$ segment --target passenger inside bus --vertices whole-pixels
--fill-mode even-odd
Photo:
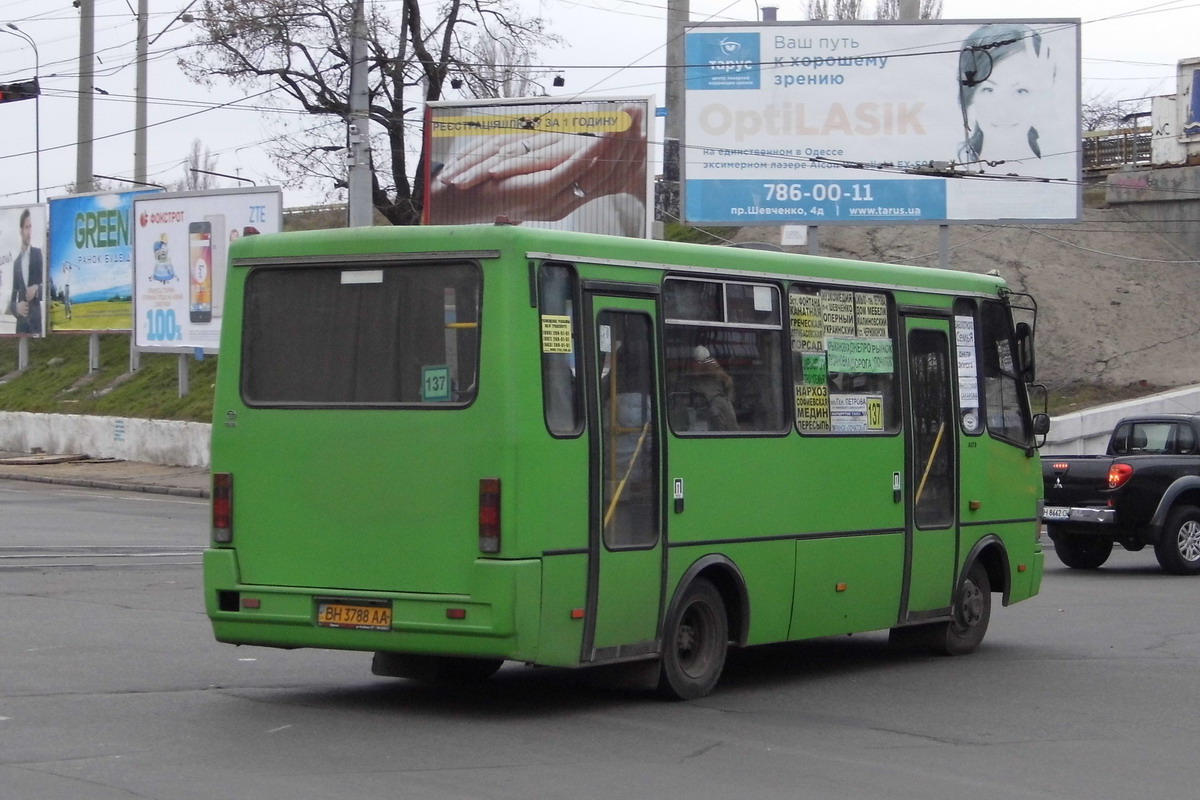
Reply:
[[[732,379],[712,356],[707,347],[700,345],[693,348],[691,361],[676,390],[689,394],[690,421],[689,430],[734,431],[739,429],[734,406],[734,385]]]

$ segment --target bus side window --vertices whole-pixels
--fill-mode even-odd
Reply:
[[[543,263],[538,271],[538,300],[540,320],[543,401],[546,426],[551,434],[558,437],[576,436],[583,430],[582,389],[577,368],[579,336],[574,304],[576,277],[572,266],[560,263]]]
[[[782,340],[783,327],[779,288],[772,285],[713,280],[669,278],[664,284],[664,338],[668,420],[673,431],[684,434],[757,433],[780,433],[784,428]]]

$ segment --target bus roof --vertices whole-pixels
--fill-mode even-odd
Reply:
[[[230,249],[231,261],[243,265],[263,259],[319,259],[323,257],[429,253],[440,257],[454,253],[519,252],[521,256],[552,257],[586,263],[605,263],[666,269],[695,268],[736,272],[749,275],[853,281],[937,290],[948,290],[995,295],[1007,285],[999,276],[910,265],[902,265],[752,249],[589,234],[501,224],[495,225],[424,226],[388,226],[281,233],[241,237]]]

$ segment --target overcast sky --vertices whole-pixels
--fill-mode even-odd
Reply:
[[[34,55],[32,47],[4,25],[12,21],[36,42],[43,93],[39,103],[28,101],[0,105],[0,206],[29,203],[35,199],[37,151],[40,147],[41,199],[62,195],[76,173],[78,14],[69,0],[0,0],[0,75],[0,84],[33,77]],[[1175,93],[1177,61],[1200,56],[1200,0],[1007,0],[990,4],[973,0],[944,0],[944,19],[1021,18],[1081,18],[1083,98],[1102,96],[1135,108],[1138,98]],[[187,24],[173,20],[188,0],[150,0],[150,37],[157,36],[148,79],[149,115],[148,179],[156,183],[181,181],[192,141],[198,137],[217,159],[215,169],[269,186],[281,181],[262,148],[277,132],[269,121],[281,119],[280,112],[264,110],[260,100],[243,100],[245,92],[232,88],[209,90],[191,83],[178,71],[172,49],[186,45],[194,35]],[[542,54],[542,63],[561,72],[567,85],[554,94],[651,94],[663,105],[661,65],[665,62],[666,0],[523,0],[526,7],[549,18],[551,30],[563,37],[568,46]],[[134,70],[136,0],[96,0],[97,88],[95,119],[94,173],[119,177],[133,176]],[[756,20],[762,3],[692,0],[691,20]],[[319,187],[284,188],[285,208],[326,202]],[[779,20],[801,19],[801,2],[779,3]],[[399,12],[400,0],[377,0],[380,6]],[[246,185],[223,178],[220,185]],[[40,125],[35,125],[35,110],[40,105]],[[220,103],[234,103],[230,108],[214,109]]]

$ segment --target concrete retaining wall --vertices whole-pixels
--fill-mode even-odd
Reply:
[[[205,423],[113,417],[29,413],[23,412],[0,412],[0,449],[14,452],[83,453],[93,457],[112,458],[176,466],[210,466],[210,425]]]
[[[83,453],[91,456],[178,466],[210,466],[210,424],[203,423],[93,416],[0,412],[0,450],[16,452]],[[1200,411],[1200,386],[1157,394],[1134,400],[1100,406],[1053,418],[1050,433],[1041,452],[1047,455],[1096,454],[1104,453],[1111,430],[1123,416],[1146,413],[1192,413]]]
[[[1133,415],[1164,413],[1200,413],[1200,387],[1188,387],[1132,400],[1095,407],[1074,413],[1052,418],[1051,429],[1046,441],[1040,452],[1047,455],[1104,454],[1110,434],[1120,418]]]

